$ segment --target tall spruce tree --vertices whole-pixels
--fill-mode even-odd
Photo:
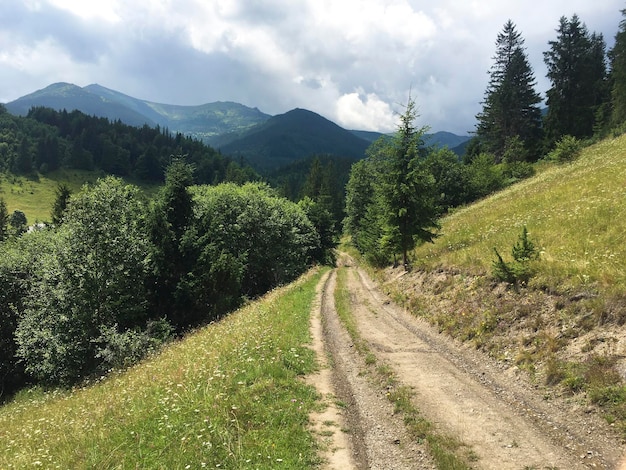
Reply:
[[[547,76],[553,85],[547,92],[548,112],[545,119],[545,130],[549,148],[564,135],[570,135],[579,138],[586,138],[593,135],[597,111],[607,99],[605,49],[603,35],[594,33],[590,34],[577,15],[573,15],[571,20],[561,16],[557,33],[557,40],[548,42],[551,50],[544,52],[544,60],[548,68]]]
[[[516,137],[521,140],[530,159],[536,159],[541,138],[541,112],[538,105],[541,101],[540,95],[535,91],[536,81],[524,48],[524,40],[512,21],[508,20],[505,24],[502,32],[497,35],[494,63],[490,71],[490,80],[485,93],[482,112],[477,115],[478,124],[476,133],[480,140],[484,150],[495,155],[499,162],[507,150],[508,143],[513,141]]]
[[[193,311],[193,300],[189,294],[187,279],[193,269],[195,259],[192,253],[184,252],[183,239],[193,223],[194,202],[189,188],[193,183],[193,167],[180,159],[175,159],[166,170],[166,182],[155,199],[147,220],[148,232],[153,248],[151,255],[154,271],[149,281],[149,291],[152,310],[156,317],[166,316],[171,323],[180,328],[187,327],[195,321],[197,312]]]
[[[424,144],[423,138],[427,127],[415,128],[415,121],[418,115],[415,101],[409,98],[405,111],[400,117],[400,124],[387,154],[389,159],[386,168],[388,172],[384,177],[382,185],[382,194],[386,209],[385,215],[384,242],[392,247],[393,251],[402,253],[402,261],[406,269],[409,265],[408,252],[414,248],[417,241],[432,241],[437,234],[433,231],[439,227],[438,222],[439,208],[436,201],[436,186],[434,178],[420,154],[420,149]]]
[[[619,29],[615,37],[615,43],[609,54],[611,65],[611,80],[612,84],[611,91],[611,104],[612,110],[611,125],[617,127],[626,123],[626,9],[620,11],[623,17],[619,25]]]
[[[63,221],[63,217],[68,205],[71,194],[71,190],[69,186],[65,183],[59,183],[55,191],[55,199],[51,213],[51,220],[52,224],[56,226],[60,226]]]

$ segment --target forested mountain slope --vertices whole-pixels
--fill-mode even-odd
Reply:
[[[266,122],[251,129],[234,141],[221,145],[216,145],[224,154],[243,158],[254,167],[260,170],[273,170],[297,160],[309,157],[316,154],[326,154],[357,159],[362,158],[370,142],[359,137],[317,114],[303,109],[294,109],[284,114],[273,117]]]

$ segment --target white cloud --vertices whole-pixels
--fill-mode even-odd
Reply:
[[[52,39],[48,38],[43,41],[39,41],[31,46],[24,45],[4,50],[0,53],[0,67],[11,71],[11,75],[24,77],[26,87],[31,83],[35,83],[39,77],[45,76],[48,81],[46,85],[55,82],[64,81],[81,83],[90,73],[87,66],[77,65],[69,54]],[[29,92],[36,91],[31,88]]]
[[[118,2],[115,0],[99,0],[95,1],[75,0],[47,0],[51,5],[71,13],[85,19],[97,19],[115,23],[121,20],[116,11],[118,7]]]
[[[554,39],[559,17],[577,13],[592,31],[604,32],[609,45],[617,29],[623,1],[556,0],[542,4],[540,15],[523,0],[440,1],[410,0],[146,0],[129,2],[124,0],[0,0],[0,44],[0,76],[4,77],[0,100],[10,101],[60,79],[82,85],[95,82],[141,98],[167,103],[194,104],[222,100],[237,101],[274,115],[298,107],[310,109],[345,126],[389,131],[396,125],[393,111],[406,102],[410,90],[420,109],[420,125],[428,125],[433,129],[460,132],[472,131],[488,79],[496,37],[509,18],[515,22],[526,41],[528,55],[543,93],[547,85],[543,55],[548,40]]]
[[[397,117],[389,104],[381,100],[377,95],[372,93],[363,96],[356,92],[341,95],[336,103],[336,114],[338,122],[343,128],[387,132],[389,132],[395,129],[397,125]]]

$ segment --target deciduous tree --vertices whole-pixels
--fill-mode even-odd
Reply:
[[[144,207],[137,188],[125,185],[120,179],[109,177],[101,180],[92,188],[86,187],[72,199],[62,226],[56,233],[57,238],[53,250],[41,260],[41,278],[28,293],[25,312],[17,328],[16,337],[19,346],[18,353],[23,360],[28,373],[44,382],[72,382],[96,370],[99,365],[98,352],[107,346],[99,341],[104,328],[116,326],[123,330],[143,326],[147,317],[145,285],[148,255],[148,241],[143,221]]]

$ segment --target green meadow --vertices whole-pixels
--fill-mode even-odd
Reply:
[[[455,212],[444,219],[440,237],[432,244],[424,244],[415,251],[417,262],[428,268],[458,266],[481,275],[490,271],[495,247],[505,257],[511,258],[510,251],[525,226],[540,251],[540,258],[535,267],[537,272],[531,283],[563,291],[587,287],[611,293],[624,292],[626,285],[626,245],[623,240],[626,229],[626,134],[618,138],[604,140],[585,149],[577,160],[568,164],[539,166],[538,175]]]
[[[50,221],[52,207],[55,200],[58,184],[65,184],[71,189],[72,193],[77,193],[83,185],[95,183],[97,179],[106,176],[104,172],[97,172],[71,169],[61,169],[44,175],[40,174],[33,176],[19,176],[7,173],[0,173],[0,198],[4,200],[9,214],[16,210],[20,210],[25,213],[29,225],[39,222]],[[134,181],[128,179],[128,183],[137,184],[148,196],[153,194],[158,190],[159,185],[138,184]]]

